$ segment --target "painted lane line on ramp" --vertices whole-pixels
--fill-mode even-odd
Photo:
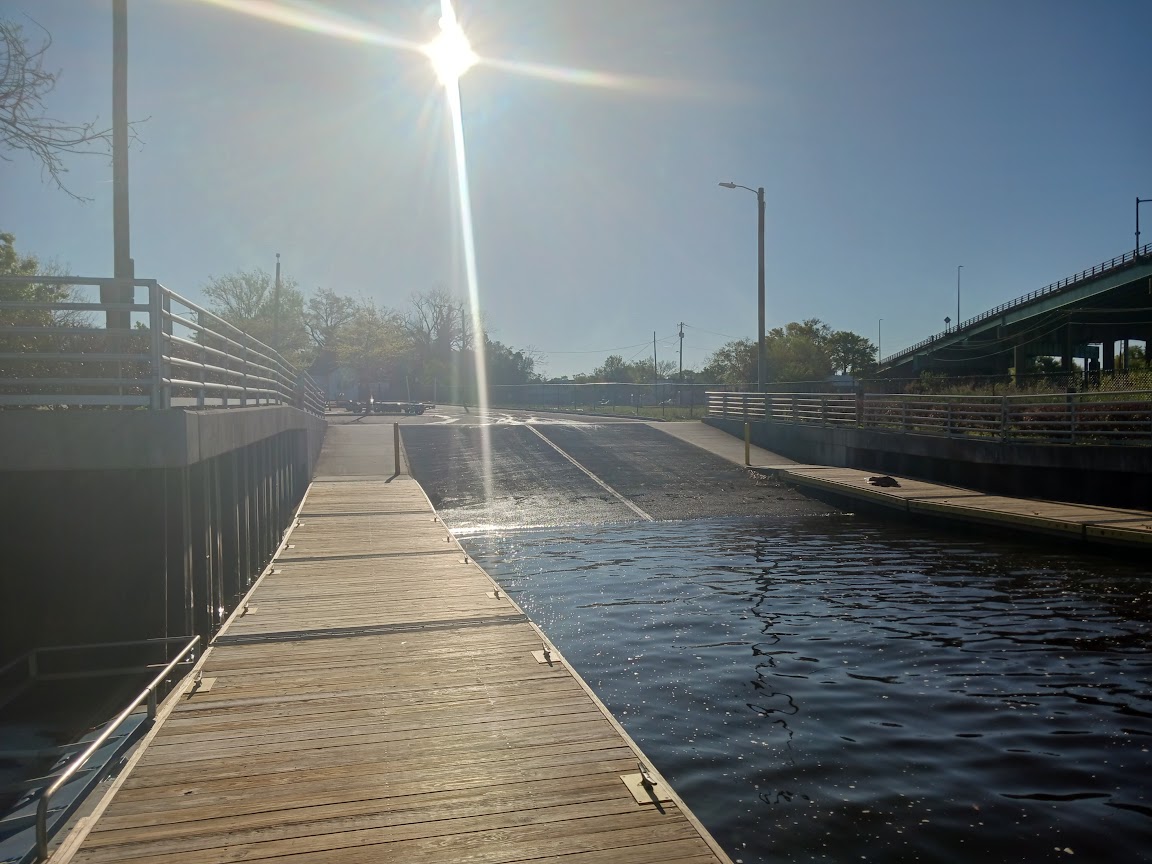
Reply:
[[[560,447],[540,432],[530,424],[525,423],[523,425],[598,485],[621,502],[641,518],[647,521],[656,521],[653,517],[602,480]]]

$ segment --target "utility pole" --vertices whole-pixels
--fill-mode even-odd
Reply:
[[[653,333],[653,380],[654,388],[658,384],[657,369],[656,339],[656,330]]]
[[[280,253],[276,253],[275,278],[274,285],[273,308],[272,347],[279,353],[279,328],[280,306],[281,284],[281,274]]]
[[[679,325],[679,383],[683,386],[683,354],[684,324],[682,321]]]
[[[758,187],[756,192],[758,203],[758,339],[757,362],[757,384],[758,392],[764,393],[765,389],[766,374],[765,321],[765,196],[763,187]]]
[[[114,278],[127,281],[101,290],[101,303],[131,303],[134,298],[134,288],[130,280],[134,280],[134,268],[130,249],[129,216],[127,86],[128,79],[127,0],[113,0],[113,54],[112,107]],[[130,313],[126,311],[107,311],[106,326],[109,330],[130,328]],[[152,321],[150,326],[159,327],[159,322]]]

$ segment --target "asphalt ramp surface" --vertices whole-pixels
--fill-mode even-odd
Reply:
[[[410,470],[450,526],[456,529],[540,527],[634,521],[706,518],[738,516],[798,516],[830,513],[833,509],[769,478],[764,478],[697,447],[642,424],[520,425],[486,426],[403,426],[402,437]],[[489,434],[489,457],[485,459],[483,433]]]

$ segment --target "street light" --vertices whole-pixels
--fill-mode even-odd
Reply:
[[[881,317],[878,321],[878,336],[877,365],[880,365],[882,358],[882,324],[883,320]]]
[[[1148,199],[1141,199],[1137,196],[1136,201],[1136,229],[1135,233],[1136,239],[1136,246],[1134,254],[1134,257],[1139,255],[1140,247],[1139,206],[1144,203],[1152,203],[1152,198]]]
[[[956,317],[957,327],[959,327],[961,322],[960,311],[960,271],[964,265],[957,265],[957,315]]]
[[[765,210],[764,187],[755,189],[732,182],[720,182],[721,187],[732,189],[744,189],[756,194],[758,203],[758,330],[757,353],[757,389],[761,392],[765,390],[766,363],[764,343],[765,339],[765,268],[764,255],[765,233]]]

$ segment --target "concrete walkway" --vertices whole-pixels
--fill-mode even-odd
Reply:
[[[744,441],[700,421],[686,422],[648,423],[651,427],[671,436],[692,444],[734,463],[741,465],[745,465],[745,448]],[[749,456],[751,465],[757,466],[796,465],[796,461],[752,444]]]

